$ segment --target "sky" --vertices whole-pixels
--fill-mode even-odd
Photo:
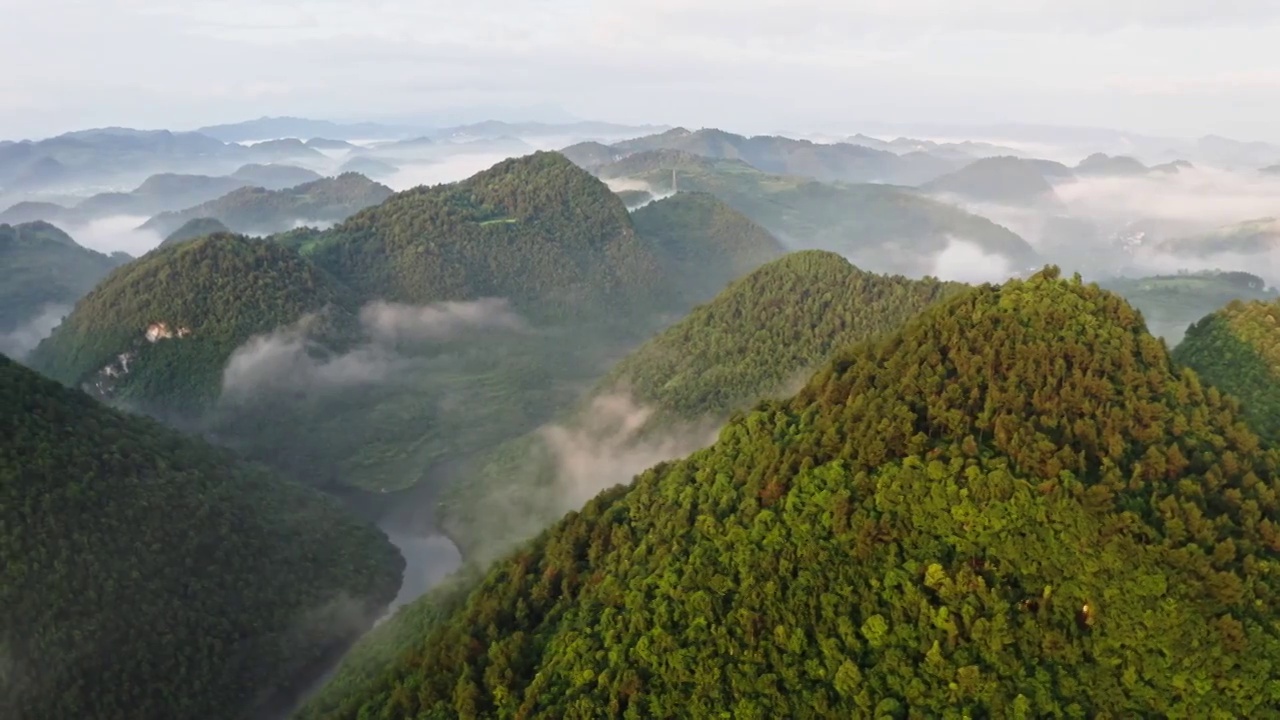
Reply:
[[[559,110],[577,117],[622,122],[724,127],[741,132],[856,130],[858,121],[981,123],[1009,122],[1106,127],[1160,135],[1194,136],[1213,133],[1244,139],[1280,140],[1280,55],[1273,48],[1280,31],[1280,4],[1270,0],[650,0],[169,0],[0,0],[0,138],[43,137],[73,129],[109,125],[183,129],[268,115],[295,115],[340,120],[399,119],[507,114],[510,121]]]

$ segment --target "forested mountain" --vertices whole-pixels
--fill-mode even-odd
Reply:
[[[711,194],[690,192],[649,203],[631,214],[636,232],[656,249],[664,267],[664,275],[672,290],[688,294],[688,308],[711,297],[731,281],[784,254],[785,248],[767,231]]]
[[[967,201],[980,202],[1023,207],[1051,207],[1060,204],[1052,186],[1037,166],[1025,160],[1007,156],[980,159],[954,172],[922,185],[921,189],[928,193],[955,196]]]
[[[1127,176],[1144,175],[1148,173],[1149,169],[1139,161],[1134,158],[1126,156],[1110,156],[1103,153],[1095,153],[1082,160],[1075,168],[1075,172],[1082,176]]]
[[[609,146],[616,158],[636,153],[656,150],[677,151],[714,159],[740,160],[763,172],[812,178],[823,181],[899,183],[913,185],[925,182],[957,169],[960,163],[923,153],[898,154],[847,143],[823,144],[777,136],[746,137],[715,129],[688,130],[676,128],[659,134],[628,140]],[[566,154],[585,163],[589,169],[596,169],[611,160],[601,148],[591,145],[566,147]]]
[[[445,593],[409,613],[419,633],[394,663],[377,668],[353,662],[301,716],[326,718],[496,716],[573,718],[698,716],[831,717],[1260,716],[1278,705],[1280,514],[1276,456],[1242,423],[1235,403],[1176,366],[1122,299],[1048,270],[1028,280],[978,288],[934,307],[896,333],[843,351],[791,399],[764,403],[732,420],[711,448],[646,471],[629,486],[608,490],[491,569],[470,594]]]
[[[623,204],[604,184],[555,153],[542,152],[503,162],[460,183],[411,189],[357,215],[326,233],[311,252],[317,262],[365,296],[414,303],[493,297],[507,297],[523,311],[546,317],[574,313],[598,316],[650,309],[659,299],[660,259],[652,246],[638,238]]]
[[[1204,271],[1134,278],[1113,278],[1100,281],[1099,285],[1120,295],[1142,313],[1151,332],[1164,338],[1171,347],[1179,344],[1189,326],[1236,300],[1273,300],[1280,296],[1274,288],[1269,288],[1261,277],[1243,272]]]
[[[326,178],[283,190],[273,191],[258,187],[243,187],[219,198],[179,212],[166,212],[151,218],[141,227],[167,236],[192,219],[204,217],[217,219],[236,232],[251,234],[267,234],[289,230],[299,223],[322,224],[339,222],[361,210],[381,202],[392,194],[391,189],[355,173],[347,173],[331,178]]]
[[[0,336],[13,331],[39,314],[46,306],[57,306],[66,310],[127,257],[105,255],[82,247],[55,226],[40,221],[15,226],[0,224]]]
[[[968,286],[866,273],[835,253],[805,250],[780,258],[737,280],[716,297],[626,356],[560,424],[588,434],[616,420],[597,405],[624,394],[629,409],[624,430],[611,437],[613,465],[625,465],[626,448],[653,443],[654,438],[698,434],[689,427],[719,421],[804,378],[838,349],[897,328],[931,303]],[[550,524],[571,507],[544,432],[528,434],[492,451],[457,487],[442,519],[465,556],[491,557]]]
[[[265,188],[269,190],[280,190],[323,179],[323,176],[316,172],[305,168],[284,164],[258,164],[250,163],[239,168],[228,177],[244,182],[247,185]]]
[[[1226,253],[1241,255],[1265,255],[1280,247],[1280,220],[1274,217],[1266,217],[1236,223],[1215,229],[1209,232],[1164,240],[1159,247],[1166,252],[1195,257],[1206,257]]]
[[[124,128],[103,128],[63,134],[45,140],[0,143],[0,185],[10,192],[37,189],[65,182],[88,183],[121,176],[144,176],[156,172],[192,172],[191,167],[202,167],[233,159],[239,151],[212,138],[195,133],[174,133],[167,131],[143,131]]]
[[[823,249],[837,251],[868,270],[921,276],[937,272],[935,257],[957,239],[972,243],[985,253],[1002,256],[1015,267],[1026,267],[1038,261],[1034,249],[1016,234],[988,220],[924,196],[911,189],[875,184],[849,185],[831,184],[763,173],[738,160],[714,160],[678,151],[640,152],[596,171],[605,179],[646,183],[655,193],[671,190],[673,169],[680,190],[709,192],[756,222],[795,249]]]
[[[353,639],[394,596],[405,561],[381,533],[349,516],[336,501],[236,462],[229,454],[181,436],[149,420],[120,414],[0,356],[0,501],[0,668],[0,715],[10,720],[171,720],[175,718],[236,719],[255,716],[253,710],[292,685],[326,652]]]
[[[217,397],[223,368],[231,352],[255,334],[267,332],[300,319],[304,315],[331,306],[350,308],[351,299],[333,279],[293,250],[275,243],[233,235],[219,234],[158,249],[118,270],[91,291],[53,334],[30,356],[33,366],[57,380],[75,386],[88,385],[97,395],[156,412],[189,412],[202,409]]]
[[[1246,417],[1253,428],[1272,444],[1280,443],[1280,328],[1276,325],[1280,318],[1280,301],[1273,299],[1269,301],[1234,301],[1219,310],[1208,315],[1187,329],[1186,336],[1173,352],[1174,359],[1193,369],[1207,382],[1240,400]]]
[[[162,241],[161,246],[166,246],[217,233],[231,233],[230,229],[216,219],[203,217],[189,220]]]

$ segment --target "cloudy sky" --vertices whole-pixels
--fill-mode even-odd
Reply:
[[[0,137],[40,137],[71,129],[103,125],[185,128],[278,113],[344,119],[405,118],[473,108],[482,115],[494,108],[558,108],[579,117],[620,121],[722,126],[741,131],[855,129],[858,121],[1022,122],[1098,126],[1174,135],[1224,134],[1247,139],[1280,140],[1280,86],[1280,4],[1271,0],[650,0],[175,0],[0,0]]]

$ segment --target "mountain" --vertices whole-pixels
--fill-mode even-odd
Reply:
[[[654,245],[665,267],[664,274],[673,290],[689,293],[687,307],[707,300],[731,281],[784,254],[785,248],[767,231],[709,193],[682,193],[650,203],[632,213],[632,220],[637,234]]]
[[[401,126],[376,123],[336,123],[328,121],[291,117],[263,117],[238,123],[209,126],[198,129],[198,133],[230,143],[250,142],[283,138],[297,138],[306,139],[329,138],[340,140],[385,139],[401,137],[415,130]]]
[[[344,288],[293,250],[271,242],[232,235],[220,234],[159,248],[119,270],[94,288],[55,331],[30,356],[32,367],[65,384],[89,388],[95,395],[155,413],[188,416],[207,408],[219,395],[224,366],[231,352],[257,333],[265,333],[331,306],[350,307]]]
[[[938,256],[959,241],[970,243],[984,254],[1000,256],[1012,268],[1021,269],[1039,261],[1033,248],[1016,234],[981,217],[919,194],[912,189],[875,184],[850,185],[832,184],[764,173],[739,160],[717,160],[680,152],[662,151],[639,153],[597,170],[598,175],[625,188],[646,187],[653,193],[670,192],[674,169],[679,190],[710,192],[775,235],[793,249],[823,249],[837,251],[867,270],[920,276],[938,273]],[[987,258],[988,264],[999,259]]]
[[[595,170],[618,160],[626,156],[628,152],[622,151],[596,141],[586,141],[569,146],[559,151],[572,162],[579,166],[589,170]]]
[[[1268,288],[1262,277],[1242,272],[1203,271],[1134,278],[1113,278],[1099,281],[1099,286],[1118,294],[1142,313],[1151,332],[1164,338],[1171,347],[1179,345],[1189,326],[1210,314],[1237,300],[1274,300],[1279,296],[1275,288]]]
[[[1082,176],[1134,176],[1146,174],[1151,170],[1134,158],[1126,156],[1111,156],[1101,153],[1095,153],[1082,160],[1075,168],[1076,174]]]
[[[1240,400],[1244,416],[1258,433],[1271,444],[1280,441],[1280,332],[1276,324],[1280,317],[1280,303],[1273,294],[1269,300],[1234,301],[1204,317],[1187,329],[1185,339],[1174,349],[1174,359],[1192,369],[1206,382]]]
[[[0,351],[13,355],[20,355],[34,346],[75,302],[92,288],[123,260],[118,257],[111,257],[80,246],[55,226],[41,222],[14,225],[0,224]],[[39,321],[42,315],[50,315],[49,320]],[[33,322],[43,327],[35,328]]]
[[[161,247],[176,244],[208,235],[232,232],[223,224],[214,218],[194,218],[184,224],[170,235],[161,243]]]
[[[620,189],[614,191],[630,211],[655,201],[654,195],[646,190],[632,190]]]
[[[214,177],[202,175],[164,173],[151,176],[130,193],[102,193],[87,198],[75,206],[73,213],[82,223],[96,218],[117,215],[148,215],[202,203],[226,194],[244,186],[246,182],[233,177]]]
[[[6,609],[0,621],[4,669],[0,676],[0,716],[14,720],[57,720],[63,718],[244,718],[269,705],[273,695],[293,687],[328,653],[354,639],[395,596],[405,561],[381,533],[349,516],[336,501],[235,461],[229,454],[177,434],[149,420],[115,412],[0,355],[0,433],[6,439],[0,457],[0,523],[6,529],[0,547],[0,601]]]
[[[564,717],[774,717],[961,716],[985,717],[1265,715],[1280,699],[1274,684],[1280,631],[1274,602],[1280,589],[1276,455],[1242,424],[1233,404],[1176,366],[1122,299],[1049,270],[1028,280],[981,287],[933,307],[895,333],[842,351],[790,399],[764,403],[730,421],[710,448],[648,470],[628,485],[606,491],[491,568],[475,585],[421,600],[381,635],[410,631],[403,653],[370,673],[356,656],[300,718],[493,716]]]
[[[306,145],[303,141],[296,138],[284,138],[259,142],[246,146],[248,156],[259,162],[266,163],[303,160],[324,161],[325,157],[322,153],[315,149]]]
[[[895,329],[929,305],[968,286],[869,273],[856,268],[838,254],[822,251],[802,251],[777,259],[733,282],[721,293],[629,354],[549,433],[545,428],[500,446],[478,463],[475,471],[460,481],[442,511],[443,525],[467,558],[491,559],[545,527],[585,499],[573,486],[584,480],[572,465],[596,451],[604,462],[589,468],[588,487],[597,491],[642,471],[647,465],[697,449],[709,422],[716,423],[801,380],[843,347]],[[569,448],[562,440],[566,431],[577,439]]]
[[[36,222],[56,222],[61,223],[75,216],[70,208],[51,202],[23,201],[13,205],[0,213],[0,223],[17,224]]]
[[[846,143],[823,144],[777,136],[746,137],[714,129],[690,131],[680,127],[663,133],[616,143],[611,147],[621,155],[658,150],[673,150],[716,159],[740,160],[763,172],[812,178],[822,181],[899,183],[913,185],[927,181],[956,169],[956,163],[922,153],[902,155]]]
[[[1209,232],[1164,240],[1157,245],[1161,250],[1180,255],[1196,257],[1207,257],[1224,253],[1239,255],[1266,255],[1280,244],[1280,221],[1272,217],[1254,219],[1217,228]]]
[[[322,138],[311,138],[305,142],[305,146],[320,150],[352,150],[357,148],[358,146],[344,140],[338,140]]]
[[[502,162],[460,183],[410,189],[354,216],[329,231],[311,253],[317,262],[363,295],[416,304],[487,297],[507,297],[521,311],[544,317],[581,313],[599,316],[637,312],[653,303],[659,277],[656,252],[637,237],[624,205],[604,184],[555,153],[543,152]]]
[[[204,217],[216,219],[238,233],[267,234],[289,230],[299,223],[320,224],[339,222],[363,209],[380,203],[392,195],[391,189],[355,173],[346,173],[332,178],[326,178],[283,190],[273,191],[258,187],[243,187],[214,200],[177,212],[166,212],[151,218],[141,227],[167,236],[192,219]]]
[[[1056,206],[1061,204],[1050,184],[1037,166],[1019,158],[1005,156],[985,158],[975,161],[956,171],[921,186],[922,191],[932,194],[955,196],[967,201],[1026,207]]]
[[[242,182],[246,185],[261,187],[271,190],[280,190],[323,179],[322,175],[311,170],[295,166],[280,164],[248,164],[241,167],[234,172],[229,177]]]
[[[104,128],[70,133],[38,141],[25,141],[0,147],[0,185],[11,191],[28,191],[55,185],[76,185],[118,182],[126,178],[142,178],[154,173],[171,172],[205,172],[235,161],[244,149],[227,145],[215,139],[194,133],[174,133],[167,131],[142,131],[123,128]]]
[[[344,162],[339,169],[339,173],[357,173],[373,179],[387,179],[399,171],[398,167],[386,161],[371,157],[355,156]]]

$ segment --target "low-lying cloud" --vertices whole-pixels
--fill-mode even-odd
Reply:
[[[82,224],[70,224],[63,228],[79,245],[105,253],[124,252],[136,257],[146,253],[160,244],[164,238],[155,232],[138,228],[150,218],[145,216],[119,215],[96,219]]]
[[[1001,282],[1013,276],[1015,271],[1010,260],[1001,254],[986,252],[978,243],[954,237],[948,237],[946,247],[934,257],[934,269],[929,273],[943,280],[971,283]]]
[[[42,307],[39,313],[24,324],[9,332],[0,334],[0,353],[15,359],[21,360],[43,340],[49,336],[71,310],[71,306],[53,304]]]
[[[638,474],[660,462],[684,456],[714,442],[717,432],[706,424],[686,424],[656,432],[646,430],[656,411],[635,401],[629,393],[618,392],[595,397],[584,412],[571,424],[555,424],[544,427],[539,433],[550,450],[556,466],[557,488],[566,509],[576,508],[606,489],[621,484],[627,484]]]
[[[412,361],[396,349],[399,342],[446,341],[470,330],[487,329],[517,330],[525,326],[504,299],[486,298],[467,302],[446,302],[423,306],[414,306],[378,301],[367,305],[360,311],[360,324],[365,336],[364,342],[343,352],[332,352],[315,338],[323,319],[320,314],[308,315],[297,322],[267,334],[254,336],[232,353],[224,370],[222,383],[223,399],[234,402],[252,398],[264,390],[314,390],[335,389],[385,382]]]

